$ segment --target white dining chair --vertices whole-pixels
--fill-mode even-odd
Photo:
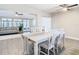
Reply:
[[[50,51],[54,53],[54,56],[56,54],[55,49],[58,49],[56,48],[58,41],[60,35],[56,32],[54,32],[51,37],[50,40],[47,41],[39,44],[39,54],[42,53],[46,55],[49,55],[50,53]],[[45,53],[45,52],[41,50],[41,47],[47,50],[47,53]],[[48,38],[47,37],[47,39],[48,39]]]
[[[24,51],[23,49],[23,54],[26,55],[28,54],[27,49],[27,37],[26,37],[23,35],[21,35],[23,39],[23,47]]]
[[[60,47],[61,51],[63,50],[64,46],[65,32],[64,31],[58,30],[58,32],[60,36],[58,40],[56,48],[57,52],[58,55],[59,53],[59,49]]]
[[[58,45],[61,49],[61,51],[64,47],[64,42],[65,36],[65,32],[60,32],[60,37],[59,38]]]
[[[34,53],[34,49],[33,51],[34,47],[34,43],[33,45],[34,42],[28,39],[30,38],[27,38],[27,35],[31,35],[28,33],[29,34],[26,33],[22,35],[21,35],[23,39],[23,44],[24,42],[23,47],[24,45],[24,50],[23,54],[26,55],[33,55]],[[25,35],[26,35],[26,36],[25,37]]]

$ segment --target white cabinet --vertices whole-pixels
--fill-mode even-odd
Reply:
[[[18,40],[16,39],[9,39],[7,40],[8,42],[8,53],[11,54],[18,54]]]
[[[17,39],[18,43],[18,54],[24,54],[24,45],[23,38],[19,38]]]
[[[8,48],[7,44],[8,44],[6,40],[0,40],[0,53],[1,55],[5,55],[8,54]]]
[[[19,37],[18,37],[10,39],[0,40],[0,55],[18,55],[23,54],[24,49],[22,48],[24,47],[23,44],[23,40],[21,36]]]

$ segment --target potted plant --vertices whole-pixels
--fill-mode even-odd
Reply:
[[[20,32],[23,32],[23,24],[20,24],[19,29]]]

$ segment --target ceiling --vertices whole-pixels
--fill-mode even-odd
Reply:
[[[12,5],[14,4],[11,5],[7,4],[8,5],[5,4],[1,5],[0,6],[0,10],[4,9],[4,10],[12,7],[12,9],[16,8],[14,9],[20,9],[18,8],[23,9],[25,9],[27,7],[31,7],[42,11],[50,13],[55,11],[59,9],[61,9],[61,7],[59,7],[59,4],[20,4],[19,5],[17,4]]]
[[[30,8],[36,9],[47,13],[53,13],[62,10],[62,7],[59,6],[61,4],[11,4],[11,5],[10,4],[0,4],[0,15],[7,15],[7,14],[11,14],[12,13],[14,15],[14,12],[18,11],[18,10],[22,12],[26,12],[29,11],[29,10],[32,11],[32,9],[28,9],[28,10],[27,9],[29,6]],[[12,9],[10,11],[7,10]],[[10,15],[11,17],[12,15]],[[14,12],[11,11],[14,11]],[[27,10],[27,11],[26,10]],[[35,12],[36,12],[36,11]],[[6,14],[5,14],[6,13]]]
[[[23,13],[25,13],[23,17],[26,17],[27,13],[30,12],[31,13],[32,10],[32,14],[33,12],[38,12],[36,10],[39,10],[46,13],[51,13],[51,12],[55,12],[56,10],[60,9],[60,7],[58,6],[58,4],[0,4],[0,16],[10,16],[10,17],[13,16],[13,17],[16,17],[14,16],[15,15],[15,12],[19,11]],[[33,11],[33,8],[35,11]],[[30,8],[29,8],[30,7]],[[26,12],[26,13],[25,12]],[[25,15],[26,14],[26,15]]]
[[[59,6],[64,4],[30,4],[29,6],[33,7],[42,11],[50,13],[59,12],[60,12],[64,9],[62,8],[65,8],[65,6],[61,7],[62,6]],[[75,4],[65,4],[66,6],[70,6]],[[79,7],[77,6],[73,6],[75,7],[71,7],[70,10],[72,8]]]
[[[33,7],[42,11],[51,12],[53,12],[57,9],[60,8],[59,5],[60,4],[29,4],[29,6]],[[50,10],[51,10],[52,11],[50,11]]]

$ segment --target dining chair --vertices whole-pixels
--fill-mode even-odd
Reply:
[[[58,31],[60,36],[59,38],[56,46],[57,54],[59,54],[59,52],[63,50],[64,46],[65,32],[63,31]]]
[[[23,47],[24,51],[23,49],[23,54],[26,55],[28,54],[27,49],[27,37],[26,37],[23,35],[21,35],[23,39]]]
[[[23,41],[24,50],[23,54],[26,55],[33,55],[34,53],[34,44],[32,43],[35,43],[28,38],[26,36],[22,35]]]
[[[50,40],[44,42],[39,44],[39,55],[41,53],[45,55],[49,55],[50,54],[50,50],[55,56],[56,52],[55,50],[59,48],[56,48],[58,41],[60,35],[56,32],[54,33],[53,34],[50,39]],[[43,48],[47,51],[42,51],[42,49]],[[48,37],[47,39],[49,39]]]
[[[61,51],[64,47],[64,42],[65,36],[65,32],[61,32],[60,35],[59,40],[57,45],[58,45],[59,48],[60,46]]]

